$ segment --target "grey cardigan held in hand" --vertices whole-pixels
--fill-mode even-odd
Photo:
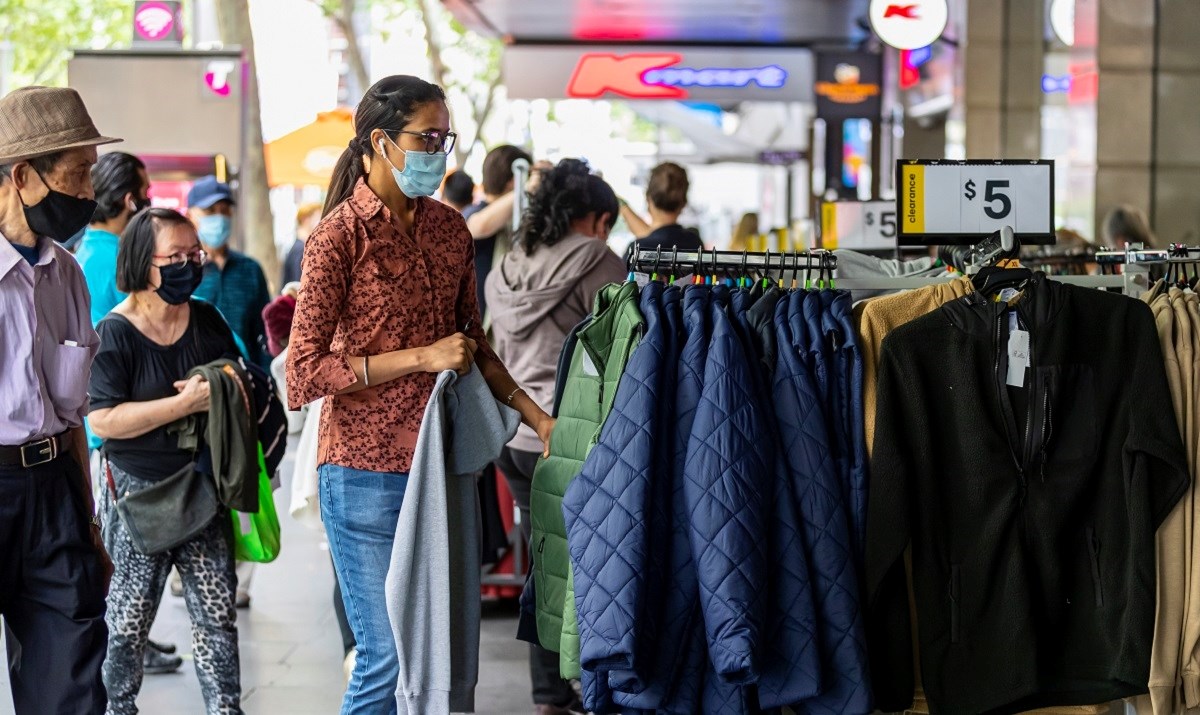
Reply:
[[[424,414],[398,523],[385,590],[388,612],[397,647],[400,675],[396,691],[399,714],[430,715],[454,712],[474,712],[474,691],[478,678],[480,606],[480,513],[475,474],[497,457],[516,432],[520,419],[518,413],[495,400],[477,367],[461,378],[453,370],[440,373]]]

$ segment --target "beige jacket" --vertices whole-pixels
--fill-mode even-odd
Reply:
[[[1196,583],[1200,575],[1200,568],[1196,562],[1200,555],[1200,529],[1196,529],[1196,520],[1200,513],[1194,479],[1200,469],[1200,375],[1197,371],[1200,367],[1200,297],[1191,292],[1173,291],[1176,319],[1176,350],[1181,372],[1186,378],[1183,385],[1189,409],[1185,411],[1188,417],[1183,437],[1189,453],[1189,466],[1193,479],[1193,486],[1182,500],[1184,531],[1183,547],[1180,556],[1184,563],[1183,579],[1186,586],[1182,610],[1182,650],[1180,670],[1182,681],[1182,698],[1184,707],[1189,711],[1200,711],[1200,611],[1200,584]]]
[[[1192,492],[1188,491],[1161,525],[1157,533],[1157,594],[1155,632],[1151,658],[1149,694],[1132,700],[1139,715],[1172,715],[1183,710],[1181,683],[1184,626],[1191,552]],[[1154,315],[1174,410],[1184,443],[1191,444],[1188,437],[1188,415],[1194,411],[1194,403],[1184,385],[1190,384],[1191,360],[1184,364],[1178,357],[1182,338],[1186,343],[1188,357],[1193,353],[1191,323],[1184,301],[1173,291],[1153,298],[1148,292],[1142,299],[1149,303]],[[1189,448],[1189,467],[1194,474],[1195,451]]]
[[[883,339],[894,329],[931,312],[950,301],[965,296],[974,290],[969,278],[961,278],[953,281],[928,286],[911,291],[868,300],[860,303],[854,309],[855,322],[858,330],[863,366],[863,399],[865,436],[869,456],[872,452],[876,413],[877,372]]]

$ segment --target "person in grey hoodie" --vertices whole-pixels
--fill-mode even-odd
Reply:
[[[487,278],[485,292],[492,315],[493,347],[512,375],[539,406],[548,411],[552,410],[559,355],[568,333],[591,312],[595,294],[604,284],[623,281],[628,273],[621,259],[607,247],[606,241],[620,211],[615,193],[601,178],[592,174],[586,162],[567,158],[544,174],[526,210],[513,247]],[[521,513],[521,525],[528,539],[530,528],[529,505],[533,471],[544,447],[535,433],[522,425],[496,463],[506,477]],[[530,662],[533,701],[538,715],[559,715],[582,710],[571,684],[559,677],[559,656],[531,643]]]

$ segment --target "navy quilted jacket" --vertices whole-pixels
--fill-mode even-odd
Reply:
[[[736,316],[745,328],[761,361],[754,371],[761,376],[762,390],[761,403],[771,409],[770,427],[760,440],[764,453],[775,455],[768,514],[768,557],[771,567],[768,576],[768,608],[762,655],[762,674],[758,684],[758,704],[763,708],[778,708],[816,696],[821,690],[821,669],[815,609],[811,590],[809,561],[802,532],[802,521],[798,490],[786,457],[788,451],[805,448],[803,441],[811,438],[797,421],[795,401],[786,386],[775,387],[777,349],[775,313],[780,301],[787,299],[782,292],[772,288],[751,304],[752,293],[746,290],[735,296]],[[783,389],[783,400],[771,398]]]
[[[725,286],[713,288],[712,325],[702,393],[695,415],[686,461],[684,486],[691,519],[691,546],[697,569],[710,660],[717,674],[731,684],[754,683],[759,675],[758,649],[761,641],[766,595],[766,508],[770,486],[770,466],[759,448],[758,439],[770,429],[757,394],[753,365],[727,311],[729,296]]]
[[[868,459],[865,439],[862,385],[863,379],[863,361],[853,320],[851,295],[845,291],[832,292],[834,296],[828,313],[838,336],[836,347],[839,367],[837,374],[840,383],[839,392],[843,406],[842,417],[847,443],[849,470],[851,520],[852,533],[855,539],[855,557],[861,575],[864,571],[866,520],[868,497]]]
[[[580,663],[583,671],[637,671],[637,645],[646,641],[643,631],[653,624],[645,617],[648,576],[661,577],[663,553],[649,554],[648,527],[658,521],[650,515],[651,481],[663,478],[663,425],[657,411],[661,402],[668,348],[663,317],[661,284],[652,283],[641,291],[640,309],[646,322],[646,333],[632,354],[619,383],[611,411],[602,428],[598,441],[564,495],[563,508],[571,560],[575,571],[574,592],[580,632]]]
[[[811,343],[805,313],[809,298],[799,291],[780,301],[775,314],[779,354],[774,383],[775,415],[780,430],[782,451],[799,505],[805,551],[808,555],[822,669],[821,694],[792,705],[794,712],[848,715],[871,712],[870,688],[857,573],[852,555],[853,543],[844,492],[829,445],[818,384],[803,356]]]

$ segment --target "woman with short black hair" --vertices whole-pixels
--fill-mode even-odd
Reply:
[[[90,378],[91,427],[103,441],[102,481],[107,483],[103,498],[104,541],[115,568],[108,599],[109,644],[103,675],[108,697],[108,714],[137,713],[136,699],[141,686],[143,654],[168,574],[173,566],[179,571],[192,624],[195,666],[209,715],[240,714],[240,671],[234,603],[236,578],[229,513],[220,508],[205,529],[177,547],[153,555],[140,552],[115,506],[116,496],[143,490],[181,472],[194,462],[195,453],[179,448],[179,435],[168,431],[168,426],[186,416],[209,411],[209,385],[198,376],[186,378],[190,369],[238,353],[232,332],[213,306],[191,298],[207,257],[189,220],[171,209],[148,209],[135,216],[122,234],[117,259],[117,287],[130,295],[96,326],[101,340]]]

